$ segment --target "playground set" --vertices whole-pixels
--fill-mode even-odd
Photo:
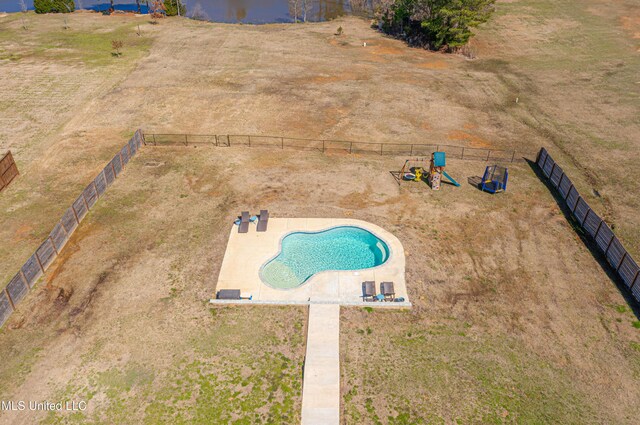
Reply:
[[[430,186],[432,190],[439,190],[444,177],[451,184],[457,187],[461,185],[445,171],[446,163],[446,156],[445,152],[433,152],[429,161],[427,158],[414,158],[406,160],[400,171],[392,173],[399,185],[404,181],[410,181],[419,182],[424,181]],[[505,191],[507,187],[508,175],[508,168],[497,165],[491,166],[487,166],[481,180],[479,176],[470,178],[470,183],[477,186],[480,190],[494,194]]]
[[[506,190],[508,178],[508,168],[497,165],[487,166],[483,176],[482,181],[481,190],[484,191],[495,194]]]
[[[446,154],[443,152],[433,152],[427,168],[427,158],[416,158],[407,160],[398,174],[399,184],[400,180],[411,181],[426,181],[433,190],[440,190],[443,176],[454,186],[458,187],[461,185],[445,171],[446,161]]]

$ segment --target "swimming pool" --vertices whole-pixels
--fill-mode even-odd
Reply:
[[[330,270],[360,270],[374,267],[384,264],[390,256],[390,250],[386,243],[370,232],[362,228],[353,226],[341,226],[318,232],[295,232],[287,235],[282,239],[280,250],[277,256],[263,265],[260,270],[260,278],[269,286],[280,289],[288,289],[300,286],[315,274]]]

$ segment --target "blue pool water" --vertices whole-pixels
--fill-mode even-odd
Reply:
[[[385,263],[389,256],[389,249],[386,243],[370,232],[361,228],[352,226],[344,226],[314,233],[298,232],[287,235],[282,240],[280,253],[261,268],[260,275],[263,281],[274,288],[287,289],[300,286],[316,273],[328,270],[358,270],[374,267]]]

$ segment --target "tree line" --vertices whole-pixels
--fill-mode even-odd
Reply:
[[[161,13],[166,16],[186,16],[186,7],[183,0],[150,0],[145,1],[150,12]],[[34,11],[37,13],[72,13],[75,9],[75,4],[74,0],[34,0]],[[110,7],[107,12],[111,12],[115,10],[114,0],[110,0]],[[137,12],[141,14],[141,0],[136,0],[137,8]],[[25,7],[22,11],[26,11]]]
[[[472,29],[487,21],[495,9],[495,0],[374,0],[375,11],[381,29],[388,33],[404,38],[411,44],[419,45],[436,50],[454,51],[467,44],[473,34]]]

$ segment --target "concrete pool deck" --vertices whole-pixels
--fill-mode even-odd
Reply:
[[[211,300],[212,303],[273,304],[316,304],[321,303],[351,305],[364,305],[374,307],[410,307],[405,280],[405,258],[403,246],[394,235],[378,226],[364,221],[352,219],[310,218],[270,218],[266,232],[256,232],[256,224],[251,224],[248,233],[239,234],[237,225],[232,225],[231,231],[218,279],[216,290],[229,289],[239,289],[244,297],[252,296],[252,300]],[[279,253],[281,240],[286,234],[297,231],[314,232],[328,229],[337,226],[356,226],[367,230],[386,242],[390,250],[390,257],[385,263],[374,268],[355,271],[328,271],[316,274],[300,287],[288,289],[275,289],[261,281],[259,274],[260,267]],[[380,281],[393,281],[397,297],[403,297],[405,302],[363,302],[362,297],[362,285],[363,281],[376,281],[376,291],[380,293]]]

